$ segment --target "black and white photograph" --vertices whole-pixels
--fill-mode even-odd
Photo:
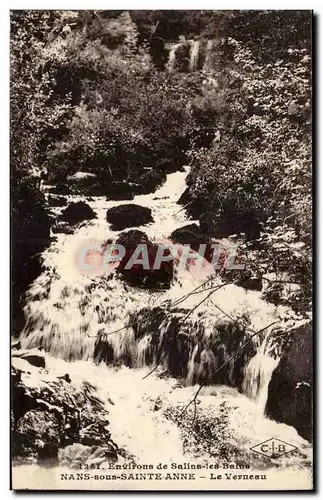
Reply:
[[[10,10],[10,78],[11,368],[11,486],[12,490],[149,491],[313,491],[313,223],[312,118],[313,12],[308,10],[196,10]]]

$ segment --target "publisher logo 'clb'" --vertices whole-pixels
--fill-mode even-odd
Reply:
[[[271,438],[258,444],[250,449],[255,452],[263,455],[270,458],[276,458],[296,450],[297,447],[282,441],[276,438]]]

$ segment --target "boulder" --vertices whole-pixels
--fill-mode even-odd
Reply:
[[[312,347],[312,324],[306,324],[292,331],[288,343],[276,369],[274,371],[269,385],[266,409],[266,415],[276,421],[295,427],[299,434],[306,439],[312,441],[312,417],[313,411],[312,390],[312,368],[313,364]]]
[[[96,214],[89,205],[82,201],[78,202],[69,204],[67,208],[63,211],[60,217],[60,221],[61,220],[68,223],[72,225],[79,223],[85,220],[91,220],[96,218]]]
[[[106,200],[132,200],[135,195],[143,193],[143,187],[137,183],[133,183],[125,181],[112,181],[107,188],[107,193]]]
[[[177,243],[189,245],[192,250],[198,251],[201,244],[206,244],[206,250],[204,256],[207,260],[212,261],[213,251],[211,247],[212,242],[208,235],[202,232],[200,228],[195,224],[189,224],[173,231],[170,236],[170,239],[175,243]]]
[[[148,236],[140,230],[132,230],[122,233],[117,240],[116,243],[125,246],[126,252],[117,269],[117,271],[129,284],[143,288],[156,289],[162,289],[169,288],[170,286],[173,275],[173,260],[166,262],[161,262],[159,269],[154,269],[154,263],[158,249],[158,245],[149,241]],[[149,262],[149,269],[145,269],[143,264],[135,264],[129,269],[125,269],[125,267],[131,258],[138,245],[145,244],[145,250],[146,248]],[[170,254],[170,250],[165,250],[166,255]],[[142,258],[141,254],[138,258]]]
[[[196,224],[190,224],[185,226],[184,226],[173,231],[170,236],[170,239],[174,242],[182,244],[190,244],[192,249],[197,250],[200,244],[205,244],[209,242],[209,238],[201,230]]]
[[[31,455],[38,459],[39,462],[55,465],[57,461],[58,449],[61,439],[60,430],[60,423],[56,416],[51,411],[41,411],[34,409],[26,412],[20,419],[15,430],[15,437],[13,455]]]
[[[149,170],[141,175],[138,179],[138,183],[142,186],[143,193],[146,194],[153,192],[155,192],[166,180],[166,174],[163,172],[161,172],[153,170]]]
[[[134,204],[124,204],[112,208],[108,210],[106,216],[106,220],[110,223],[113,230],[121,230],[128,227],[133,227],[145,225],[153,221],[150,208]]]
[[[69,195],[71,192],[71,190],[66,183],[61,182],[57,182],[57,184],[53,185],[48,188],[48,192],[52,195],[58,196],[61,195]]]
[[[147,235],[143,232],[139,230],[133,229],[135,230],[129,230],[121,233],[116,241],[116,243],[132,249],[137,245],[143,243],[148,243],[149,239]]]

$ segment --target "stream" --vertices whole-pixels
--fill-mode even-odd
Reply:
[[[190,350],[186,378],[179,380],[167,374],[167,358],[161,361],[154,354],[153,361],[146,365],[147,353],[151,351],[151,334],[137,339],[131,326],[127,327],[130,317],[143,308],[163,307],[165,303],[171,305],[184,298],[180,305],[188,311],[193,310],[190,319],[190,329],[198,322],[203,322],[203,334],[206,341],[212,336],[215,323],[225,319],[223,312],[232,317],[244,314],[250,317],[249,329],[256,331],[274,322],[288,324],[294,321],[293,312],[281,306],[277,307],[262,300],[261,292],[245,290],[231,283],[222,287],[207,300],[208,290],[201,285],[213,276],[212,284],[222,284],[211,265],[207,263],[200,269],[180,267],[169,289],[156,291],[131,287],[115,273],[111,276],[100,273],[84,273],[78,267],[78,256],[81,249],[90,243],[102,243],[110,239],[115,240],[120,232],[111,230],[106,219],[106,211],[110,208],[130,201],[108,201],[103,197],[67,196],[67,202],[86,201],[96,213],[97,219],[80,223],[73,234],[57,234],[51,246],[43,252],[43,271],[27,292],[25,308],[26,325],[20,336],[21,349],[44,349],[46,353],[46,366],[50,374],[69,374],[74,384],[86,380],[96,387],[109,412],[109,423],[112,437],[141,463],[154,463],[158,452],[158,462],[180,463],[192,460],[211,461],[213,454],[203,446],[184,444],[183,431],[174,419],[167,417],[167,411],[183,408],[197,392],[196,375],[205,369],[211,370],[214,364],[205,347],[205,357],[198,359],[196,346]],[[311,445],[292,427],[271,421],[264,414],[271,375],[279,361],[279,356],[272,357],[273,342],[270,327],[264,335],[255,339],[256,354],[244,365],[242,390],[226,385],[206,385],[199,394],[197,410],[209,419],[220,418],[224,408],[228,408],[227,443],[257,468],[282,467],[307,474],[311,456]],[[186,187],[185,180],[190,168],[185,166],[185,171],[168,174],[166,183],[153,194],[136,196],[132,202],[151,209],[154,222],[136,229],[145,232],[151,241],[156,243],[168,241],[171,232],[187,224],[198,223],[189,219],[177,201]],[[298,448],[298,453],[275,459],[270,464],[254,457],[249,448],[274,436]],[[107,340],[114,363],[94,363],[93,355],[98,334]],[[168,324],[164,322],[159,328],[160,343]],[[51,208],[52,215],[58,216],[62,208]],[[192,418],[193,407],[187,410],[187,419]],[[199,293],[191,294],[197,287],[201,287]],[[123,363],[126,356],[132,363]],[[157,364],[156,370],[149,374]]]

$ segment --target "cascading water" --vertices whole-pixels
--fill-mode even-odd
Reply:
[[[279,356],[275,357],[270,354],[271,338],[271,333],[270,331],[266,333],[264,340],[260,343],[256,355],[250,359],[249,363],[245,368],[244,378],[242,388],[243,392],[254,401],[258,407],[260,413],[263,414],[265,410],[268,394],[268,389],[272,374],[279,362]]]
[[[43,348],[48,354],[47,366],[54,372],[70,374],[72,380],[87,380],[96,387],[108,407],[111,432],[115,440],[141,460],[154,460],[155,449],[159,450],[159,460],[183,460],[187,458],[178,424],[164,417],[163,409],[156,410],[154,400],[162,397],[172,409],[186,403],[196,391],[197,380],[208,380],[218,363],[211,346],[216,339],[215,326],[226,318],[223,313],[235,317],[244,313],[250,316],[249,328],[258,330],[287,315],[288,311],[282,307],[276,308],[262,300],[258,291],[246,291],[232,284],[224,286],[208,299],[209,287],[202,288],[203,283],[213,275],[212,287],[222,284],[209,263],[198,270],[180,267],[177,279],[168,290],[156,291],[132,288],[115,275],[84,275],[77,266],[77,256],[80,249],[90,241],[102,242],[117,238],[118,233],[110,229],[105,217],[108,209],[125,201],[107,201],[100,196],[90,201],[83,197],[69,196],[68,201],[86,201],[97,214],[97,219],[79,225],[73,234],[59,234],[49,249],[43,253],[43,272],[30,288],[26,296],[26,326],[20,336],[21,348]],[[209,412],[210,418],[219,414],[222,402],[230,405],[230,431],[236,447],[246,450],[252,445],[275,436],[279,436],[303,450],[308,455],[307,442],[299,436],[294,428],[268,421],[258,409],[264,407],[269,380],[277,361],[269,357],[267,347],[270,331],[258,345],[256,354],[245,368],[242,395],[236,388],[220,385],[206,387],[200,392],[201,408]],[[192,223],[176,202],[186,187],[185,178],[189,170],[186,166],[185,171],[168,174],[166,183],[154,194],[135,196],[134,203],[151,208],[154,222],[140,228],[153,242],[162,242],[168,239],[171,232],[187,223]],[[171,367],[172,359],[166,345],[170,338],[181,354],[178,338],[192,339],[189,344],[183,344],[187,352],[183,369],[184,377],[178,385],[174,378],[159,378],[157,373]],[[155,316],[146,316],[141,325],[138,319],[135,325],[129,321],[144,309],[164,308],[166,303],[176,318],[163,317],[155,326],[151,326]],[[109,364],[92,362],[97,338],[105,342],[110,354]],[[184,321],[168,338],[180,309],[190,312],[189,322]],[[234,342],[238,329],[226,329],[228,342]],[[159,363],[160,367],[147,377],[151,367]],[[145,429],[145,442],[139,437]],[[144,329],[144,335],[139,335],[140,328]],[[290,464],[298,461],[292,456]]]
[[[198,68],[199,61],[200,45],[200,41],[197,40],[193,40],[190,42],[191,44],[190,58],[189,65],[189,70],[192,71],[196,71]]]

